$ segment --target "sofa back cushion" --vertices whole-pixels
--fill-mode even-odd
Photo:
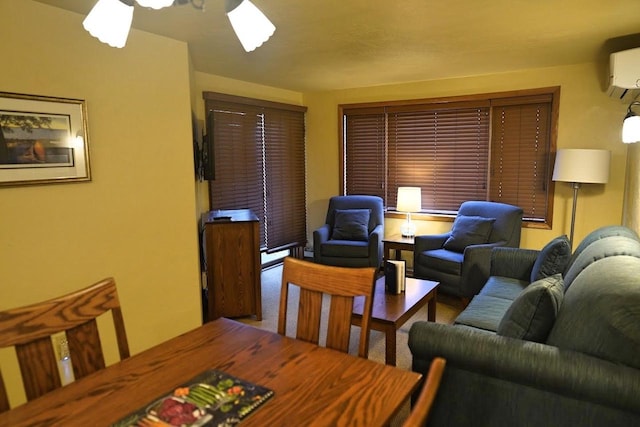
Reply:
[[[625,236],[637,240],[639,240],[637,233],[629,228],[621,225],[607,225],[609,226],[604,226],[590,232],[579,244],[573,253],[567,266],[567,270],[572,266],[578,256],[591,244],[603,238],[615,236]],[[566,270],[564,275],[566,278]]]
[[[598,239],[586,246],[574,260],[563,276],[565,284],[565,292],[571,287],[574,281],[587,267],[593,263],[608,257],[623,255],[627,255],[640,258],[640,242],[636,239],[621,235],[616,235]]]
[[[501,320],[497,330],[498,335],[525,340],[539,342],[545,341],[555,321],[563,299],[564,289],[562,275],[558,274],[543,278],[528,285],[512,303]]]
[[[539,253],[532,270],[530,280],[532,282],[560,273],[564,272],[571,256],[571,248],[567,236],[563,235],[555,238],[546,245]]]
[[[567,289],[556,321],[547,340],[547,344],[587,354],[640,369],[640,258],[626,255],[620,255],[597,260],[586,267],[575,279],[572,285]]]

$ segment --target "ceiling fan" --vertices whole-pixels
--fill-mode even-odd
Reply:
[[[97,38],[102,42],[114,47],[121,48],[125,46],[133,19],[134,5],[134,0],[102,0],[98,0],[83,22],[83,27],[93,36]],[[249,0],[226,0],[226,13],[237,36],[246,52],[251,52],[268,40],[275,31],[275,27],[267,17]],[[165,7],[190,3],[196,9],[204,10],[204,0],[135,0],[139,6],[157,10]]]

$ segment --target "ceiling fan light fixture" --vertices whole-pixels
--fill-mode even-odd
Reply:
[[[174,0],[136,0],[136,1],[140,6],[157,10],[160,9],[167,7],[172,6],[174,2]]]
[[[120,0],[98,0],[83,22],[83,26],[92,36],[105,43],[113,47],[120,48],[125,46],[131,26],[134,8],[132,4],[126,4]]]
[[[236,34],[246,52],[251,52],[260,46],[272,36],[276,28],[266,16],[249,0],[227,0],[227,15]]]

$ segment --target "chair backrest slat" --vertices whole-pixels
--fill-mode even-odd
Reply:
[[[15,347],[16,353],[20,367],[26,396],[29,401],[61,386],[56,353],[53,348],[51,335],[64,333],[68,343],[69,353],[75,378],[78,379],[104,368],[105,363],[96,320],[98,316],[111,311],[120,357],[122,359],[128,358],[130,354],[121,310],[114,279],[108,278],[86,288],[57,298],[23,307],[0,311],[0,348]],[[0,373],[0,412],[10,409],[6,389]]]
[[[298,286],[300,290],[296,338],[318,344],[323,295],[330,295],[331,301],[328,318],[326,346],[348,353],[351,328],[351,316],[353,309],[353,299],[357,296],[365,296],[358,354],[366,358],[368,354],[369,331],[376,272],[374,267],[355,268],[339,267],[323,265],[288,257],[284,259],[278,326],[278,334],[286,335],[288,293],[290,285]]]
[[[426,422],[440,385],[446,363],[445,359],[441,357],[437,357],[432,360],[428,374],[416,401],[409,415],[401,427],[419,427],[424,426]]]

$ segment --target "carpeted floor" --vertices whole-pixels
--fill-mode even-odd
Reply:
[[[257,321],[252,318],[242,318],[236,320],[264,329],[276,332],[278,315],[282,267],[276,266],[263,270],[261,278],[262,282],[262,299],[263,321]],[[397,332],[397,367],[402,369],[411,370],[411,355],[407,343],[409,329],[412,323],[419,320],[427,320],[427,311],[425,307],[407,321]],[[441,323],[451,323],[463,308],[461,300],[438,294],[436,313],[436,322]],[[385,340],[382,332],[372,330],[370,336],[370,342],[369,359],[382,363],[385,359]],[[297,294],[293,291],[296,287],[292,287],[290,294],[288,317],[287,335],[293,336],[296,319],[296,308],[298,303]],[[392,427],[401,424],[408,414],[410,405],[406,404],[391,423]],[[357,347],[358,331],[353,327],[350,353],[356,355]],[[321,330],[321,338],[325,332]]]

